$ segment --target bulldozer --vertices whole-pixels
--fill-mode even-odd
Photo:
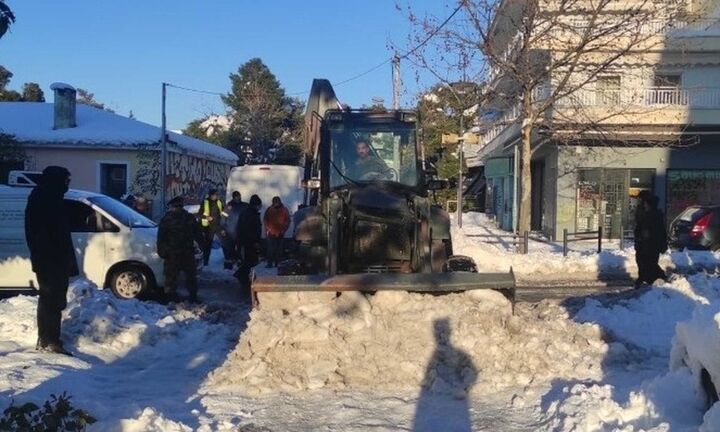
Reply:
[[[425,168],[423,148],[418,139],[418,118],[415,112],[407,110],[388,110],[383,108],[353,109],[341,105],[329,81],[325,79],[314,79],[305,115],[304,203],[294,215],[295,257],[279,263],[277,276],[252,276],[251,291],[253,307],[261,307],[261,294],[312,291],[336,292],[357,291],[368,293],[390,290],[439,294],[478,289],[497,289],[514,303],[516,282],[511,268],[508,273],[478,273],[476,264],[470,257],[453,255],[449,214],[441,208],[430,203],[429,192],[447,187],[447,181],[432,178],[435,173]]]

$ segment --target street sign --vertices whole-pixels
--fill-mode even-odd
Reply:
[[[442,134],[441,143],[446,145],[449,144],[457,144],[459,141],[459,135],[454,133],[449,134]],[[464,143],[469,144],[479,144],[479,135],[474,133],[466,132],[464,135]]]

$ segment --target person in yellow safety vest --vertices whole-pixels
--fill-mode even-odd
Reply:
[[[213,242],[216,235],[221,237],[225,235],[222,226],[222,219],[227,216],[224,210],[223,202],[219,198],[217,189],[211,189],[199,208],[199,218],[203,234],[204,244],[202,245],[204,254],[204,266],[208,265]]]

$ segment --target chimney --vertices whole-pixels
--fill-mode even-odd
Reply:
[[[54,125],[53,129],[60,129],[76,127],[76,91],[74,87],[64,83],[56,82],[51,85],[51,88],[54,92]]]

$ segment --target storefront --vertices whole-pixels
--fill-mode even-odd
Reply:
[[[485,177],[487,182],[486,201],[486,211],[488,216],[493,217],[500,228],[506,230],[512,230],[514,225],[513,218],[513,187],[514,183],[513,174],[513,159],[508,157],[502,157],[487,159],[485,166]]]
[[[576,198],[576,212],[575,219],[576,231],[597,231],[601,226],[606,237],[619,238],[622,230],[627,230],[632,228],[634,224],[634,215],[637,204],[637,197],[641,190],[654,191],[655,169],[620,169],[586,168],[578,170],[575,198]]]
[[[668,222],[672,221],[682,210],[691,205],[701,205],[720,204],[720,170],[680,169],[668,169],[667,174],[667,218]]]

